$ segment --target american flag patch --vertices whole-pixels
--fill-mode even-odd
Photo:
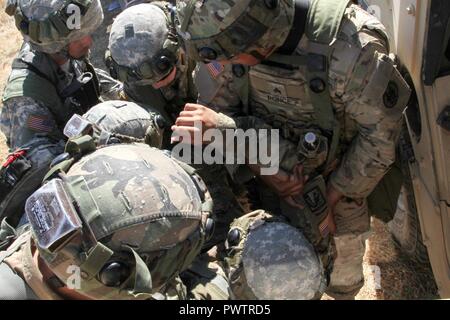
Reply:
[[[214,61],[206,65],[210,74],[214,77],[212,78],[217,78],[217,76],[221,74],[224,70],[224,68],[222,64],[218,62]]]
[[[324,237],[325,237],[329,234],[330,230],[329,232],[329,226],[327,221],[324,221],[319,227],[320,234]]]
[[[41,132],[52,132],[54,127],[54,121],[44,116],[32,115],[28,117],[27,123],[27,127],[32,130],[34,131]]]

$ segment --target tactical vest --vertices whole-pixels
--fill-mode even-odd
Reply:
[[[239,85],[243,104],[248,106],[247,113],[262,119],[267,123],[280,130],[282,137],[296,144],[302,141],[307,133],[314,133],[319,140],[320,149],[317,155],[305,155],[306,161],[305,170],[312,172],[316,169],[323,168],[335,158],[339,139],[340,129],[334,114],[328,83],[328,74],[332,49],[331,44],[337,37],[345,11],[350,4],[349,0],[313,0],[309,3],[302,0],[297,0],[295,12],[294,25],[284,45],[265,61],[258,65],[251,68],[248,73],[248,89],[241,79]],[[304,53],[300,52],[299,48],[305,37],[309,41]],[[308,164],[308,160],[314,158],[313,162]]]
[[[333,49],[333,42],[337,39],[345,13],[351,2],[347,0],[296,0],[294,24],[284,45],[265,61],[249,69],[248,75],[237,79],[237,88],[247,113],[262,119],[275,128],[279,129],[282,137],[297,145],[298,159],[304,166],[304,173],[311,176],[324,174],[335,159],[345,151],[340,145],[342,129],[335,113],[329,87],[329,71]],[[389,210],[378,208],[384,203],[383,199],[398,198],[392,194],[398,194],[401,178],[393,167],[381,182],[380,186],[387,181],[391,187],[395,181],[396,188],[386,188],[380,193],[378,187],[369,198],[369,205],[373,212],[388,211],[395,212],[396,200],[392,201],[393,205]],[[317,145],[315,150],[309,150],[304,144],[310,134],[315,135]],[[375,31],[388,42],[385,31],[371,25],[371,30]],[[310,228],[303,228],[311,218],[294,223],[307,232]],[[285,207],[282,212],[291,219],[295,214]],[[306,232],[306,236],[315,243],[317,236]],[[302,21],[307,23],[302,26]]]
[[[47,54],[32,50],[28,44],[24,43],[17,59],[15,59],[12,65],[12,72],[5,88],[2,101],[5,102],[11,98],[20,97],[28,97],[38,101],[47,107],[54,117],[59,128],[63,128],[66,122],[76,113],[82,115],[91,107],[99,102],[100,90],[99,82],[93,66],[86,60],[84,62],[83,78],[74,77],[71,84],[62,89],[61,80],[64,76],[58,65]],[[72,63],[81,64],[79,60]]]

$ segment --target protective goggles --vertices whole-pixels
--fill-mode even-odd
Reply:
[[[36,240],[38,247],[50,253],[55,253],[59,251],[72,240],[82,235],[88,235],[90,239],[95,239],[92,232],[82,220],[82,215],[78,214],[73,200],[66,190],[65,183],[60,179],[53,179],[35,192],[26,202],[25,210]]]
[[[143,62],[136,68],[132,68],[120,65],[114,60],[109,50],[107,52],[105,58],[105,63],[112,77],[122,82],[137,85],[151,85],[165,78],[172,72],[175,67],[177,62],[177,58],[174,53],[167,49],[161,49],[151,60]]]

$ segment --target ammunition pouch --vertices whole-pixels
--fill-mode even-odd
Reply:
[[[326,183],[324,177],[320,175],[308,182],[305,186],[303,194],[292,199],[299,205],[295,207],[282,200],[280,204],[281,212],[288,220],[290,224],[300,229],[306,237],[313,245],[315,249],[321,258],[327,274],[331,273],[334,256],[332,245],[333,238],[329,232],[328,224],[325,222],[328,214],[328,206],[326,194]]]

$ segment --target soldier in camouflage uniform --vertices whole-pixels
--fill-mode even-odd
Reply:
[[[327,185],[326,198],[328,205],[326,217],[321,217],[318,226],[323,236],[328,230],[333,231],[337,253],[328,293],[338,298],[350,298],[355,296],[363,284],[362,260],[370,226],[367,198],[389,169],[395,158],[396,142],[400,132],[402,115],[410,95],[410,89],[399,73],[390,57],[386,32],[378,20],[357,6],[345,0],[285,0],[207,1],[185,0],[177,2],[179,22],[177,28],[185,43],[189,57],[204,61],[216,60],[225,63],[238,63],[247,65],[248,69],[230,73],[225,72],[215,77],[201,69],[197,71],[197,85],[209,84],[209,91],[198,99],[210,108],[199,105],[188,108],[177,121],[176,131],[190,133],[194,131],[193,120],[201,117],[205,129],[212,128],[232,129],[273,128],[280,130],[280,173],[272,176],[261,176],[258,164],[250,167],[259,180],[259,191],[271,212],[285,214],[292,220],[289,212],[296,207],[310,209],[318,204],[313,198],[299,206],[295,200],[314,178],[324,179]],[[312,225],[307,223],[303,231],[307,233]]]
[[[150,111],[154,124],[148,127],[147,142],[162,142],[151,146],[171,150],[170,138],[171,134],[170,127],[186,103],[195,102],[198,96],[196,87],[193,83],[192,74],[196,64],[193,60],[187,59],[184,50],[179,44],[174,24],[174,12],[172,6],[166,2],[153,2],[149,4],[141,4],[130,7],[117,16],[111,28],[109,43],[109,49],[106,55],[106,63],[110,70],[111,75],[124,83],[123,99],[137,102],[143,109]],[[215,244],[225,239],[229,224],[237,217],[242,214],[243,210],[235,197],[228,181],[226,168],[218,165],[206,166],[194,165],[205,181],[215,202],[215,215],[217,231],[211,244]]]
[[[229,299],[230,295],[227,280],[221,268],[198,254],[213,230],[213,221],[209,218],[212,207],[210,195],[200,178],[185,165],[179,163],[163,152],[143,144],[118,144],[95,150],[95,144],[91,137],[83,136],[69,141],[66,149],[78,152],[71,153],[74,157],[58,164],[47,175],[45,184],[27,200],[26,211],[30,224],[5,251],[0,252],[0,300],[19,299],[42,299],[46,300],[79,299]],[[7,229],[4,223],[0,236],[7,240]]]
[[[13,61],[11,74],[4,91],[2,108],[0,118],[0,129],[6,137],[10,151],[21,149],[32,169],[14,176],[13,181],[2,178],[3,183],[0,210],[1,217],[10,212],[22,213],[24,201],[37,187],[41,183],[43,175],[52,159],[64,150],[64,137],[61,130],[74,113],[83,114],[92,106],[99,102],[99,83],[95,71],[86,58],[92,43],[91,34],[99,27],[103,20],[103,11],[99,0],[75,0],[71,1],[41,0],[7,0],[6,12],[15,17],[17,27],[24,37],[24,42],[17,58]],[[16,223],[18,217],[12,217],[12,222]],[[82,17],[76,17],[79,12]]]
[[[173,122],[186,103],[195,102],[198,94],[192,80],[192,73],[195,67],[195,61],[187,59],[183,49],[179,45],[173,22],[173,15],[172,6],[166,2],[157,1],[150,4],[146,3],[133,6],[125,10],[117,16],[111,28],[108,50],[105,59],[111,75],[124,83],[123,98],[140,104],[144,106],[149,104],[158,109],[160,113],[169,124]]]

